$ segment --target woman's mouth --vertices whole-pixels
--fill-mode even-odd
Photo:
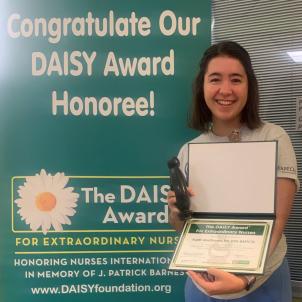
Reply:
[[[216,99],[215,102],[222,106],[228,106],[232,105],[235,101],[236,100],[226,100]]]

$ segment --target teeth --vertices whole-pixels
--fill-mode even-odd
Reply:
[[[224,106],[231,105],[233,102],[234,101],[226,100],[216,100],[217,103]]]

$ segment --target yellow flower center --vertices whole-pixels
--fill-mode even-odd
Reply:
[[[55,207],[56,203],[56,199],[55,195],[49,192],[42,192],[37,195],[35,201],[37,208],[42,211],[50,211]]]

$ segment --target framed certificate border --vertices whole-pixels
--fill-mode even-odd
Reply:
[[[201,219],[195,218],[187,221],[185,225],[177,246],[169,268],[176,270],[185,270],[204,271],[211,267],[222,269],[233,273],[256,274],[262,274],[263,272],[273,225],[273,219],[211,219],[203,218]]]

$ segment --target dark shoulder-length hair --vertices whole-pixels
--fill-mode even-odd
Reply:
[[[204,82],[204,77],[210,60],[219,56],[227,56],[239,60],[243,66],[247,75],[248,83],[248,91],[247,102],[241,114],[241,122],[246,124],[248,128],[253,129],[258,128],[262,123],[260,118],[258,109],[259,107],[259,95],[257,79],[253,70],[250,57],[247,51],[237,43],[232,41],[223,41],[209,47],[205,52],[200,62],[199,71],[195,79],[193,86],[193,98],[191,112],[189,119],[189,126],[194,129],[203,131],[207,131],[210,129],[212,120],[212,114],[208,108],[205,101],[203,88]]]

